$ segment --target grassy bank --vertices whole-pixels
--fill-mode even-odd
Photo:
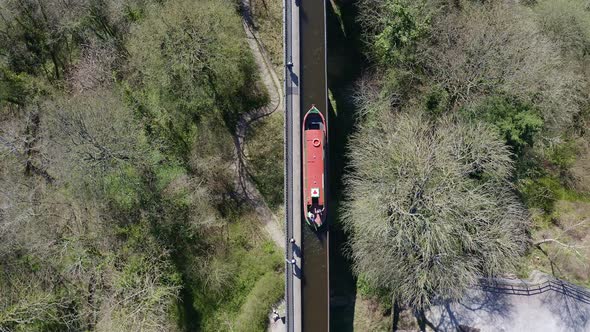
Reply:
[[[194,306],[201,315],[199,330],[204,331],[260,331],[264,329],[268,313],[272,305],[283,297],[284,287],[282,255],[273,243],[268,239],[255,215],[247,215],[229,224],[226,230],[219,234],[219,240],[227,243],[226,247],[216,253],[210,263],[218,268],[210,268],[212,273],[218,273],[222,287],[213,287],[208,283],[198,285],[195,290],[198,295],[194,302]]]
[[[253,124],[246,136],[246,153],[248,161],[248,167],[250,174],[258,189],[271,209],[275,210],[281,206],[284,198],[283,193],[284,169],[283,156],[284,152],[283,127],[283,114],[282,110],[278,110],[269,116]]]
[[[283,57],[283,42],[282,27],[283,13],[282,9],[283,1],[277,0],[251,0],[251,6],[254,24],[257,31],[275,69],[281,80],[283,79],[282,75]]]
[[[590,266],[587,261],[590,256],[590,224],[586,221],[590,212],[590,199],[560,199],[555,202],[554,211],[549,214],[536,210],[532,210],[533,223],[532,236],[533,242],[539,244],[533,246],[525,259],[523,270],[519,271],[520,277],[526,278],[532,270],[538,270],[585,287],[590,287]]]

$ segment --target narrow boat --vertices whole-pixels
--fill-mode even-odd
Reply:
[[[302,141],[303,150],[304,210],[304,215],[307,223],[318,231],[326,221],[326,207],[325,186],[324,182],[325,178],[326,132],[326,123],[324,117],[313,104],[312,107],[306,114],[303,120],[303,130]]]

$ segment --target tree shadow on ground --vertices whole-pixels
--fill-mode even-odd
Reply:
[[[558,317],[563,326],[563,331],[581,332],[590,330],[590,305],[584,299],[572,294],[554,291],[546,292],[544,297],[541,301],[542,305],[548,307],[548,310],[557,317]]]
[[[461,301],[457,302],[445,301],[431,309],[428,316],[433,317],[438,317],[438,319],[431,319],[429,324],[432,329],[436,331],[450,331],[473,332],[480,330],[475,325],[481,323],[481,320],[476,321],[476,317],[481,319],[483,312],[488,321],[485,325],[494,326],[496,321],[507,320],[511,318],[513,310],[513,305],[509,300],[507,294],[471,290]]]
[[[523,319],[534,317],[541,319],[542,324],[555,324],[559,331],[581,332],[590,330],[590,299],[585,290],[560,281],[535,286],[513,287],[509,285],[499,286],[487,286],[483,289],[471,289],[465,297],[458,302],[446,302],[433,306],[427,315],[431,320],[431,327],[436,331],[478,331],[478,327],[485,326],[499,329],[509,328],[516,322],[523,322]]]

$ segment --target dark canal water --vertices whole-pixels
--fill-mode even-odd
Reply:
[[[328,128],[330,131],[327,97],[326,53],[325,14],[325,0],[301,0],[300,4],[301,72],[301,121],[313,103],[325,116]],[[302,252],[303,256],[302,265],[303,275],[302,300],[303,332],[324,332],[329,330],[329,231],[317,233],[311,230],[303,219],[302,224],[303,247]],[[328,226],[331,222],[331,215],[330,204],[325,208],[328,212]],[[329,198],[329,181],[326,181],[326,191]]]
[[[330,111],[331,127],[329,139],[331,143],[330,148],[330,181],[332,218],[330,227],[330,296],[331,300],[330,311],[330,331],[339,332],[353,331],[356,293],[356,282],[351,270],[351,263],[345,254],[346,236],[343,230],[339,209],[344,197],[343,175],[348,161],[346,157],[346,146],[348,139],[354,131],[355,105],[353,98],[355,85],[365,65],[364,59],[360,52],[362,48],[359,36],[356,1],[347,0],[334,0],[335,7],[328,1],[326,11],[328,70],[328,87],[332,95]]]
[[[333,0],[340,10],[338,16],[330,0],[300,0],[301,72],[301,116],[303,117],[312,104],[322,111],[328,123],[328,174],[326,183],[328,196],[328,218],[329,232],[315,233],[302,220],[303,248],[303,285],[302,292],[303,332],[328,331],[353,331],[353,322],[356,292],[356,281],[352,275],[350,262],[344,253],[346,235],[342,229],[338,209],[343,198],[343,187],[342,178],[347,161],[346,156],[346,143],[353,130],[355,108],[351,96],[354,92],[354,82],[358,79],[365,64],[361,55],[355,1],[347,0]],[[333,103],[328,105],[328,86],[332,93]]]

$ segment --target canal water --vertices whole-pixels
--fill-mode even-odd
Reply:
[[[306,112],[315,104],[325,117],[327,122],[328,130],[330,130],[328,111],[326,64],[325,0],[300,0],[300,32],[301,52],[300,56],[301,64],[301,122]],[[309,228],[304,220],[302,220],[303,253],[302,266],[303,275],[302,286],[302,304],[303,332],[324,332],[329,330],[330,297],[329,292],[329,231],[315,232]],[[332,215],[329,204],[326,208],[328,214],[327,223],[330,224]],[[325,183],[327,198],[330,193],[329,183],[327,174]]]
[[[344,170],[349,163],[346,153],[347,140],[354,132],[354,126],[356,107],[353,97],[355,92],[355,85],[366,65],[360,52],[362,45],[357,17],[358,8],[355,0],[335,0],[326,7],[328,86],[331,96],[330,109],[331,129],[329,133],[330,147],[330,181],[332,217],[330,227],[330,331],[339,332],[353,332],[354,324],[356,292],[356,280],[353,276],[350,259],[345,253],[347,237],[343,229],[341,214],[338,208],[344,199],[345,187],[343,183]]]

